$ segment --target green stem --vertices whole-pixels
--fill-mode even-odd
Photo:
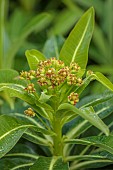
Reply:
[[[53,130],[56,134],[56,136],[53,136],[53,142],[54,146],[53,153],[54,156],[63,156],[63,150],[62,135],[62,127],[59,119],[55,117],[54,116],[53,125]]]
[[[41,117],[40,119],[40,115],[39,117],[37,113],[36,116],[41,122],[45,127],[46,128],[49,130],[50,130],[48,126],[46,124],[42,119]]]
[[[4,52],[4,14],[5,0],[0,0],[0,70],[3,66]]]

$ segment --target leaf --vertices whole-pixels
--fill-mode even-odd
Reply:
[[[24,91],[24,87],[20,85],[17,84],[17,85],[13,83],[4,83],[2,84],[1,82],[0,87],[0,91],[7,90],[7,92],[10,96],[11,97],[17,97],[30,104],[34,104],[35,103],[35,99],[34,99],[33,95],[29,94]]]
[[[27,124],[26,126],[26,124],[24,125],[17,121],[18,120],[14,118],[9,116],[3,115],[1,116],[0,117],[0,158],[2,157],[13,148],[13,147],[21,137],[26,130],[30,125]]]
[[[98,116],[94,111],[92,107],[87,107],[82,110],[79,109],[69,104],[65,103],[63,104],[61,104],[58,109],[59,110],[66,109],[71,111],[74,112],[74,113],[79,115],[86,120],[87,120],[93,125],[99,129],[108,136],[109,134],[109,130],[108,128],[104,123]]]
[[[40,60],[45,60],[46,59],[44,55],[39,51],[34,49],[30,50],[27,50],[25,53],[25,54],[27,58],[28,63],[31,70],[36,70],[37,69],[37,65]]]
[[[24,42],[28,35],[34,31],[35,29],[38,32],[45,28],[45,26],[47,26],[50,22],[52,18],[49,14],[45,13],[42,13],[37,15],[29,22],[28,22],[21,32],[21,33],[12,44],[7,52],[6,57],[7,58],[8,58],[8,63],[6,59],[5,66],[5,68],[10,68],[12,65],[13,59],[15,55],[21,46]]]
[[[94,72],[96,73],[92,74],[94,78],[106,87],[110,90],[113,91],[113,85],[110,81],[110,80],[106,78],[103,74],[99,72]]]
[[[90,169],[88,168],[92,169],[106,166],[110,164],[113,164],[113,161],[111,160],[104,159],[100,160],[101,159],[95,159],[97,160],[84,161],[72,166],[71,165],[71,170],[77,170],[85,168],[87,168]]]
[[[30,169],[31,170],[38,170],[36,169],[41,170],[61,170],[59,169],[65,170],[69,170],[68,164],[63,162],[62,163],[62,159],[58,157],[39,157],[39,158]]]
[[[15,157],[17,158],[2,158],[0,161],[0,168],[3,170],[10,170],[8,169],[13,170],[17,170],[15,169],[21,170],[19,169],[24,170],[28,170],[30,166],[32,166],[34,164],[34,160],[30,160],[29,156],[27,159],[23,158],[19,158]]]
[[[54,24],[51,30],[50,31],[54,33],[56,35],[67,35],[72,27],[82,14],[83,13],[81,9],[77,7],[74,6],[74,9],[65,8],[60,11],[60,14],[55,16]],[[67,1],[61,1],[64,3]]]
[[[81,99],[79,103],[78,102],[77,107],[82,108],[91,106],[95,106],[104,102],[108,100],[113,98],[113,93],[110,91],[105,91],[104,93],[97,95],[99,94],[95,95],[96,94],[88,96],[87,96]]]
[[[53,95],[46,95],[45,92],[42,92],[40,96],[39,101],[43,103],[48,101]]]
[[[67,66],[68,64],[69,66],[70,62],[74,62],[78,63],[79,66],[83,69],[87,68],[86,67],[87,62],[88,58],[88,51],[89,45],[92,35],[94,24],[94,9],[92,8],[90,8],[81,18],[76,25],[65,42],[61,50],[59,59],[63,60]]]
[[[54,57],[59,58],[59,56],[60,50],[64,42],[64,38],[61,36],[52,36],[48,39],[47,40],[45,43],[43,50],[43,52],[47,58],[49,58]]]
[[[31,142],[39,145],[50,146],[49,143],[49,141],[42,136],[40,136],[37,132],[30,129],[27,130],[27,132],[26,130],[23,136],[23,138],[24,138]]]
[[[35,163],[33,162],[37,161],[35,160],[38,159],[38,155],[36,153],[34,148],[31,148],[29,144],[25,144],[17,143],[10,152],[3,157],[0,161],[0,168],[5,170],[14,169],[28,170],[28,166],[29,167]],[[6,165],[7,163],[7,167]]]
[[[103,154],[103,156],[98,154],[94,155],[88,154],[90,155],[75,155],[66,157],[66,161],[76,161],[80,160],[79,161],[87,160],[91,160],[95,159],[93,160],[98,159],[104,159],[108,160],[108,159],[113,160],[112,156],[111,159],[110,159],[108,155],[108,158],[105,154],[105,157]],[[105,153],[108,154],[108,153],[109,152]]]
[[[75,90],[77,94],[78,92],[79,96],[89,84],[93,79],[93,77],[94,76],[90,75],[83,80],[83,84]]]
[[[16,70],[10,69],[4,69],[0,70],[0,84],[3,83],[13,83],[22,85],[26,85],[26,82],[23,80],[21,80],[18,78],[19,74]]]
[[[81,117],[79,116],[72,122],[70,123],[72,124],[67,124],[68,127],[64,127],[64,128],[68,128],[68,130],[66,134],[65,134],[68,138],[73,139],[71,138],[76,138],[83,134],[84,133],[86,134],[88,129],[92,126],[88,121],[89,120],[85,120]],[[100,118],[105,120],[105,118],[112,114],[113,110],[113,104],[112,106],[113,100],[113,99],[106,101],[96,105],[95,107],[94,105],[95,114],[97,114]],[[65,144],[67,145],[64,148],[64,154],[66,155],[68,155],[66,154],[70,152],[69,148],[69,144]],[[93,130],[93,134],[95,131],[96,130]]]
[[[89,137],[78,139],[74,139],[66,140],[66,143],[76,144],[89,145],[93,145],[101,148],[107,151],[112,154],[113,154],[113,136],[111,135],[107,136],[103,135],[101,136],[95,136]]]

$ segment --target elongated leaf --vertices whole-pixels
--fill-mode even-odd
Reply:
[[[95,160],[85,161],[81,162],[76,165],[71,166],[70,170],[77,170],[85,168],[89,168],[87,169],[92,168],[90,169],[102,167],[106,166],[110,164],[113,164],[113,161],[111,160],[104,159],[100,160],[101,159],[97,159]]]
[[[25,87],[24,86],[12,83],[4,83],[2,84],[1,82],[0,87],[0,91],[7,90],[7,93],[12,97],[17,97],[23,100],[24,101],[25,101],[30,104],[34,104],[35,103],[35,99],[34,99],[33,95],[27,94],[24,90]]]
[[[110,80],[106,78],[103,74],[99,72],[95,72],[93,75],[94,78],[106,87],[110,90],[113,91],[113,85],[110,81]]]
[[[6,60],[5,67],[6,68],[10,68],[12,65],[13,59],[18,50],[25,40],[30,33],[35,30],[38,32],[45,28],[45,26],[46,26],[50,23],[52,18],[51,17],[49,14],[45,13],[42,13],[40,14],[35,17],[25,26],[21,32],[22,32],[17,39],[13,42],[11,46],[7,52],[6,58],[8,58],[8,63]]]
[[[88,107],[83,110],[79,110],[79,109],[69,104],[63,103],[65,104],[61,104],[59,107],[59,110],[66,109],[74,112],[76,112],[74,113],[79,115],[90,122],[90,123],[99,129],[107,135],[109,135],[109,130],[108,128],[104,123],[98,116],[97,113],[96,115],[92,107]]]
[[[4,158],[0,160],[0,168],[3,170],[10,170],[8,169],[13,170],[19,169],[18,170],[20,169],[23,170],[28,170],[30,166],[32,166],[34,164],[34,160],[31,160],[29,157],[26,159],[22,157],[23,158]]]
[[[93,160],[98,159],[107,159],[110,157],[107,158],[106,154],[104,157],[104,155],[102,156],[98,154],[97,155],[93,155],[89,154],[90,155],[82,155],[68,156],[66,159],[66,161],[72,161],[76,160],[74,161],[78,160],[76,161],[80,160],[78,161],[88,160],[92,160],[95,159]],[[110,160],[113,160],[112,156]]]
[[[79,96],[89,84],[93,79],[94,79],[92,75],[91,75],[87,77],[83,80],[83,84],[75,90],[77,94],[78,92]]]
[[[48,39],[47,40],[44,46],[43,51],[43,52],[47,58],[49,58],[54,57],[59,58],[59,53],[64,42],[64,38],[61,36],[53,36]]]
[[[29,141],[36,144],[47,146],[49,146],[49,141],[42,136],[41,136],[35,131],[33,131],[29,129],[24,133],[23,137]]]
[[[69,125],[68,129],[69,129],[66,134],[67,137],[71,139],[74,138],[76,138],[85,132],[87,132],[87,131],[92,125],[87,121],[89,120],[85,120],[81,117],[77,117],[73,123],[71,124],[71,128]],[[112,114],[113,110],[113,104],[112,106],[113,100],[108,100],[108,101],[101,103],[95,106],[94,109],[96,114],[99,115],[100,118],[103,119]],[[66,144],[64,148],[64,153],[65,155],[69,155],[70,151],[69,146],[69,144]]]
[[[25,52],[25,56],[26,54],[27,59],[30,69],[35,70],[37,69],[37,65],[40,59],[41,60],[45,60],[45,57],[40,51],[33,49],[32,50],[28,50]]]
[[[80,100],[80,101],[77,105],[77,107],[84,108],[82,107],[94,106],[99,105],[97,104],[103,103],[103,102],[108,100],[112,98],[113,98],[113,93],[111,91],[107,91],[103,93],[98,95],[93,95],[87,96]]]
[[[94,9],[92,8],[90,8],[81,18],[75,27],[70,34],[63,46],[60,53],[60,59],[64,61],[67,66],[68,64],[69,66],[70,62],[74,62],[78,63],[81,68],[83,69],[87,68],[86,67],[88,56],[88,51],[89,45],[92,35],[94,24]]]
[[[58,157],[39,157],[39,158],[30,169],[31,170],[37,170],[35,169],[42,170],[61,170],[59,169],[65,170],[69,170],[68,165],[67,163],[62,162],[62,159]]]
[[[93,145],[101,148],[111,153],[112,155],[113,153],[113,136],[112,135],[106,136],[102,135],[104,136],[95,136],[84,138],[78,139],[74,139],[66,140],[66,143],[76,144],[89,145]]]
[[[29,168],[36,160],[37,158],[38,160],[38,155],[36,153],[34,148],[29,147],[29,145],[23,144],[18,143],[18,144],[15,145],[13,149],[0,160],[0,168],[3,169],[9,170],[14,169],[28,170],[28,166]],[[7,167],[6,165],[7,163]]]
[[[26,124],[24,125],[17,121],[18,120],[14,118],[9,116],[3,115],[1,116],[0,117],[0,158],[4,156],[8,151],[10,151],[17,142],[21,137],[26,130],[30,125],[26,125]]]
[[[26,82],[23,80],[21,80],[18,78],[19,74],[18,72],[12,69],[4,69],[0,70],[0,84],[3,83],[13,83],[22,85],[26,85]]]

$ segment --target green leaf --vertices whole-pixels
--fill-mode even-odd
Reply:
[[[25,53],[25,54],[27,58],[27,59],[30,69],[35,70],[37,69],[37,65],[40,60],[45,60],[46,59],[44,55],[39,51],[34,49],[30,50],[27,50]]]
[[[16,70],[10,69],[4,69],[0,70],[0,84],[3,83],[13,83],[17,84],[26,85],[26,82],[23,80],[21,80],[18,78],[19,74]]]
[[[74,139],[66,140],[66,143],[76,144],[89,145],[93,145],[101,148],[111,153],[112,155],[113,153],[113,136],[111,135],[107,136],[103,135],[101,136],[95,136],[84,138],[78,139]]]
[[[39,101],[43,103],[48,101],[53,95],[46,95],[45,92],[42,92],[40,96]]]
[[[60,110],[64,109],[69,110],[75,113],[76,114],[80,115],[81,117],[87,120],[93,125],[99,129],[108,136],[109,134],[109,129],[104,123],[98,116],[94,111],[92,107],[88,107],[81,110],[69,104],[65,103],[63,104],[61,104],[58,109],[59,110]]]
[[[75,155],[66,157],[66,161],[74,161],[78,160],[76,161],[80,160],[78,161],[88,160],[92,160],[95,159],[93,160],[98,159],[107,159],[108,161],[109,157],[108,158],[105,154],[105,157],[103,154],[103,156],[98,154],[94,155],[88,154],[90,155]],[[108,154],[108,153],[109,152],[105,153]],[[112,160],[113,160],[113,159],[111,156]]]
[[[44,137],[39,135],[37,132],[30,129],[29,129],[26,131],[25,132],[23,135],[24,138],[31,142],[39,145],[50,146],[49,143],[49,141],[45,138]]]
[[[17,97],[30,104],[34,104],[35,103],[35,99],[34,99],[33,95],[29,94],[24,91],[24,86],[12,83],[4,83],[2,84],[1,82],[0,87],[0,91],[6,90],[7,92],[10,96],[11,97]]]
[[[3,115],[1,116],[0,117],[0,158],[2,157],[13,148],[13,147],[21,137],[26,130],[30,125],[26,125],[26,124],[24,125],[17,121],[18,120],[14,118],[9,116]]]
[[[28,167],[32,166],[36,160],[37,158],[38,160],[38,155],[36,153],[34,148],[31,148],[29,144],[25,144],[17,143],[11,151],[3,157],[0,161],[0,168],[5,170],[14,169],[28,170]],[[7,163],[7,167],[6,165]]]
[[[77,170],[82,169],[86,168],[85,169],[87,168],[90,169],[88,168],[93,169],[95,168],[96,169],[97,168],[106,166],[110,164],[113,164],[113,161],[112,160],[102,159],[95,159],[97,160],[84,161],[72,166],[71,165],[71,170]]]
[[[39,157],[39,158],[30,169],[31,170],[38,170],[36,169],[41,170],[61,170],[59,169],[64,170],[69,170],[68,164],[63,162],[62,163],[62,159],[58,157]]]
[[[70,34],[63,46],[60,53],[60,57],[59,58],[64,61],[67,66],[68,64],[69,66],[70,62],[74,62],[78,63],[81,68],[84,69],[86,68],[86,66],[88,58],[88,51],[89,45],[92,35],[94,24],[94,9],[92,8],[90,8],[81,18],[76,25]]]
[[[0,168],[3,170],[10,170],[8,169],[13,170],[18,170],[16,169],[21,170],[19,169],[24,170],[28,170],[30,166],[32,166],[34,164],[34,160],[32,160],[28,157],[29,158],[23,158],[25,157],[19,158],[20,157],[16,158],[18,157],[14,158],[2,158],[0,161]]]
[[[106,101],[108,101],[108,100],[113,98],[113,93],[111,91],[107,91],[103,93],[98,95],[93,95],[87,96],[81,99],[79,103],[78,102],[77,107],[81,108],[85,107],[94,106],[98,105]]]
[[[26,23],[26,25],[22,30],[20,35],[19,33],[19,38],[18,36],[14,42],[13,40],[13,42],[8,51],[7,50],[6,58],[8,58],[8,62],[7,63],[7,59],[5,63],[5,68],[10,68],[12,65],[13,59],[15,55],[21,46],[24,42],[28,35],[34,31],[35,29],[38,32],[45,28],[45,26],[47,26],[50,22],[52,18],[49,14],[45,13],[40,13],[42,14],[39,14],[33,18],[30,22],[29,21],[27,25]]]
[[[59,58],[59,56],[60,50],[64,42],[64,38],[61,36],[53,36],[48,39],[47,40],[45,43],[43,50],[43,52],[47,58],[49,58],[54,57]]]
[[[92,74],[94,78],[106,87],[110,90],[113,91],[113,85],[110,81],[110,80],[106,78],[103,74],[99,72],[94,72],[96,73]]]

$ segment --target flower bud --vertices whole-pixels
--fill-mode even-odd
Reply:
[[[28,92],[29,93],[34,93],[36,91],[34,87],[34,84],[32,83],[28,85],[24,90]]]
[[[72,92],[68,97],[68,102],[72,104],[72,105],[76,105],[76,104],[79,100],[79,95],[76,93]]]
[[[31,109],[33,108],[28,108],[28,109],[23,112],[28,116],[33,117],[35,116],[35,112]]]

